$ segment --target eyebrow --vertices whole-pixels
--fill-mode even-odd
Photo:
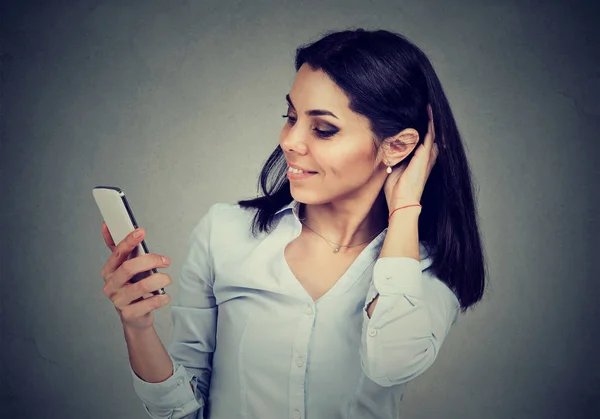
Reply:
[[[316,109],[314,110],[310,110],[306,112],[306,115],[313,116],[331,116],[337,119],[339,119],[336,115],[331,112],[326,110]],[[295,107],[292,102],[290,97],[288,93],[286,96],[287,103],[288,101],[289,106],[295,109]]]

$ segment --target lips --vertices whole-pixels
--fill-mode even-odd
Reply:
[[[288,166],[293,169],[300,170],[305,173],[309,173],[313,174],[318,172],[315,171],[312,171],[308,169],[297,165],[292,163],[288,162]]]

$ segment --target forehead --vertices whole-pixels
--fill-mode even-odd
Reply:
[[[290,97],[297,110],[303,109],[325,109],[331,111],[337,115],[345,113],[352,113],[349,108],[350,101],[348,97],[344,92],[326,73],[321,70],[313,70],[305,63],[298,71],[290,92]]]

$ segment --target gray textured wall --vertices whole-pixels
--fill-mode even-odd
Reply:
[[[254,1],[76,1],[3,3],[1,180],[1,352],[2,418],[142,418],[146,417],[132,388],[119,319],[103,293],[100,269],[109,253],[100,236],[100,216],[91,195],[93,185],[119,184],[127,193],[152,251],[169,255],[174,262],[166,271],[175,279],[184,256],[188,233],[212,203],[253,196],[259,167],[278,141],[285,95],[294,77],[292,58],[296,45],[315,39],[323,30],[357,26],[392,29],[408,35],[430,56],[448,94],[465,141],[479,191],[479,207],[492,284],[482,305],[459,319],[434,366],[409,386],[404,410],[406,418],[588,418],[600,410],[600,372],[598,356],[598,227],[597,151],[600,105],[598,30],[598,7],[579,2],[489,1]],[[169,310],[157,312],[158,333],[168,341],[170,330]]]

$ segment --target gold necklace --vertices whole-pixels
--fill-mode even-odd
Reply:
[[[332,241],[326,238],[312,229],[312,228],[305,223],[304,224],[304,219],[300,219],[300,222],[310,230],[317,235],[323,239],[327,242],[334,245],[333,253],[338,253],[341,247],[352,248],[350,247],[355,247],[361,245],[370,241],[378,235],[381,233],[377,233],[372,236],[368,239],[360,243],[352,245],[343,245]]]

